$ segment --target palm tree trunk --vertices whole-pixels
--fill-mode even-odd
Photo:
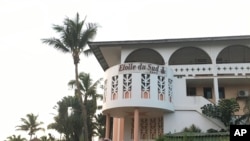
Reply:
[[[83,101],[79,85],[78,70],[78,63],[75,63],[75,76],[77,88],[77,95],[81,104],[83,119],[83,125],[84,129],[83,127],[84,133],[84,141],[88,141],[88,133],[87,118],[87,113],[86,106]]]

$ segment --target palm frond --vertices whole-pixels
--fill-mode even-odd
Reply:
[[[53,24],[52,28],[57,32],[60,33],[64,31],[64,26],[58,25]]]
[[[87,49],[83,51],[84,55],[88,57],[89,56],[93,54],[93,51],[91,49]]]
[[[68,83],[68,85],[72,90],[75,86],[76,88],[76,80],[70,80]]]
[[[53,37],[52,38],[44,39],[42,39],[42,42],[46,44],[51,45],[55,48],[63,52],[65,52],[66,53],[71,51],[58,39]]]
[[[85,26],[87,26],[87,29],[81,33],[81,39],[79,43],[79,47],[85,47],[89,40],[91,40],[95,37],[97,30],[98,27],[97,24],[93,23],[89,23]]]

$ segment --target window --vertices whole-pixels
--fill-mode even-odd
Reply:
[[[131,98],[131,94],[132,84],[132,74],[123,74],[123,98],[127,99]]]
[[[212,88],[208,87],[204,88],[203,89],[204,93],[204,97],[208,99],[212,99]]]
[[[150,74],[141,74],[141,98],[149,99],[150,97]]]
[[[187,87],[187,96],[196,96],[196,88],[194,87]]]
[[[112,77],[111,91],[111,98],[112,100],[116,100],[118,96],[117,93],[118,95],[118,75]]]
[[[220,99],[224,99],[225,97],[225,92],[224,87],[219,87],[219,97]]]

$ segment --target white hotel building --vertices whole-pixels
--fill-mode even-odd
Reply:
[[[244,103],[250,89],[250,36],[228,36],[224,37],[187,38],[175,39],[147,40],[116,41],[90,42],[89,45],[98,61],[105,72],[104,81],[104,89],[103,112],[106,116],[106,137],[112,137],[112,141],[152,141],[159,136],[168,133],[172,133],[179,132],[193,124],[205,131],[211,128],[218,130],[224,128],[222,123],[214,119],[209,118],[203,115],[200,108],[206,104],[211,103],[216,103],[223,98],[237,98],[241,108],[237,114],[243,114]],[[110,117],[113,117],[113,127],[110,127]],[[113,128],[111,134],[109,128]]]

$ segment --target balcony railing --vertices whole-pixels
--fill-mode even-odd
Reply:
[[[234,74],[236,75],[241,74],[243,75],[250,74],[250,63],[240,63],[238,64],[217,64],[216,69],[217,67],[217,74]]]
[[[201,75],[224,75],[222,74],[229,75],[227,74],[236,75],[240,74],[243,75],[250,74],[250,63],[240,63],[236,64],[215,64],[217,65],[209,64],[190,65],[171,65],[170,68],[172,68],[174,75],[192,76]]]

